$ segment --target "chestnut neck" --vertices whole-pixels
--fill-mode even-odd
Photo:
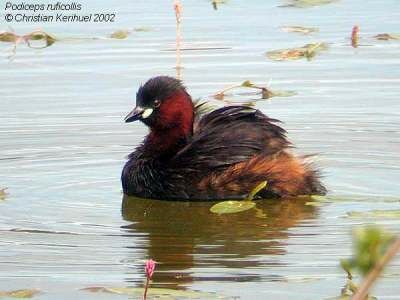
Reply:
[[[163,101],[160,107],[154,123],[150,127],[150,134],[145,138],[144,148],[145,152],[158,159],[168,159],[174,155],[188,143],[193,133],[194,107],[191,99],[185,90],[179,90]]]

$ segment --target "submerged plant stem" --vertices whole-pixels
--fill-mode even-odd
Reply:
[[[149,279],[147,276],[146,280],[145,289],[144,288],[143,300],[146,300],[147,298],[147,293],[149,285]]]

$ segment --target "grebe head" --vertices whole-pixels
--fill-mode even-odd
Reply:
[[[193,104],[190,96],[180,81],[174,78],[166,76],[159,76],[150,79],[143,85],[139,89],[136,96],[136,106],[125,118],[125,122],[131,122],[139,120],[151,128],[152,131],[157,131],[175,128],[181,128],[185,134],[191,133],[193,124],[194,112]]]

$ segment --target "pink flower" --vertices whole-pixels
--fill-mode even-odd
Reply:
[[[145,264],[145,272],[148,279],[152,279],[151,278],[153,275],[155,269],[156,263],[154,260],[150,259],[151,260],[147,260]]]

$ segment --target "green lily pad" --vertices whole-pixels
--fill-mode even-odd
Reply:
[[[230,201],[226,201],[220,202],[214,205],[210,208],[211,213],[222,214],[229,214],[241,212],[254,208],[256,205],[256,203],[252,201],[242,200],[244,201],[240,201],[228,200]]]
[[[213,299],[217,298],[224,299],[219,297],[215,294],[209,293],[190,290],[176,290],[165,288],[152,288],[150,287],[147,292],[147,296],[155,297],[165,299],[175,299],[179,298],[198,299]],[[94,292],[100,292],[116,294],[124,295],[137,296],[142,296],[145,288],[141,288],[115,287],[89,287],[82,289],[83,291]]]
[[[19,289],[21,290],[5,291],[0,291],[0,297],[19,298],[31,298],[35,296],[36,295],[41,293],[41,291],[37,289]]]

